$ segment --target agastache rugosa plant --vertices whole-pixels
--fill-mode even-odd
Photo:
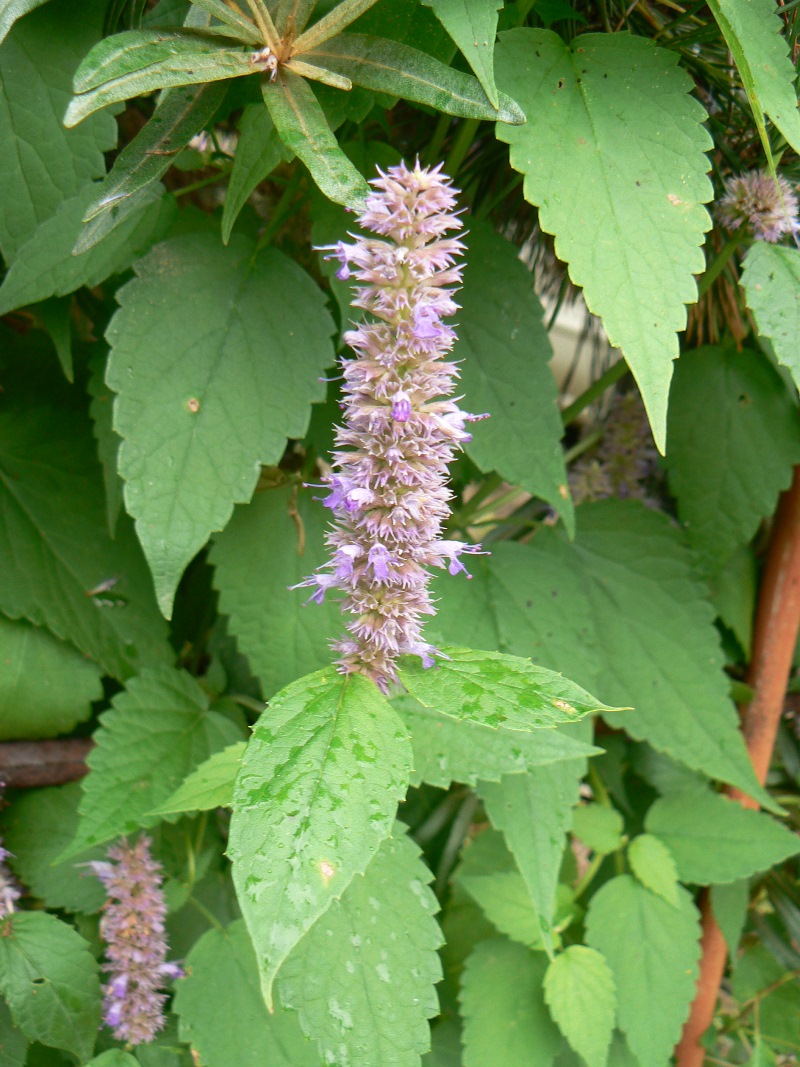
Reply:
[[[800,223],[798,219],[798,200],[790,184],[784,177],[779,175],[776,180],[768,171],[762,170],[728,178],[725,184],[725,194],[719,203],[718,216],[723,226],[732,231],[745,227],[758,239],[775,244],[786,234],[797,234]]]
[[[471,438],[464,425],[481,417],[462,412],[451,396],[458,369],[448,358],[457,336],[444,319],[457,313],[453,287],[462,279],[456,258],[465,248],[460,240],[445,235],[463,226],[455,210],[457,192],[439,167],[423,168],[399,164],[376,179],[358,224],[378,237],[354,236],[326,249],[342,263],[336,275],[344,281],[352,275],[361,283],[352,304],[372,317],[343,335],[356,358],[342,360],[344,425],[337,430],[334,472],[325,480],[331,491],[324,501],[337,520],[326,538],[333,555],[328,565],[299,585],[315,589],[311,599],[320,602],[328,588],[344,590],[343,610],[353,616],[346,624],[350,636],[335,642],[341,672],[365,674],[386,693],[395,679],[397,657],[417,653],[430,666],[437,651],[421,637],[421,618],[435,612],[428,586],[431,566],[449,566],[450,574],[466,571],[460,555],[481,552],[480,546],[441,538],[442,525],[450,513],[446,471],[456,449]]]
[[[164,1007],[167,997],[160,991],[168,980],[183,977],[180,965],[166,962],[167,944],[164,929],[166,906],[161,886],[161,867],[150,855],[150,840],[144,835],[133,845],[124,841],[108,851],[108,861],[95,861],[90,864],[95,874],[104,884],[108,897],[100,929],[106,945],[107,961],[102,968],[111,976],[104,988],[104,1020],[117,1038],[133,1045],[149,1042],[165,1026]]]
[[[7,864],[7,859],[13,855],[4,846],[0,837],[0,918],[15,911],[17,902],[23,893],[17,880]],[[6,784],[0,781],[0,802]]]

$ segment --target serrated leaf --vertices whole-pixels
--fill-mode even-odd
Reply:
[[[358,675],[340,676],[331,667],[290,684],[275,697],[253,731],[236,784],[228,850],[239,901],[257,953],[264,997],[271,1005],[274,976],[298,941],[358,874],[362,874],[381,841],[390,834],[397,803],[405,791],[410,775],[411,750],[407,732],[395,712],[370,681]]]
[[[771,341],[778,361],[790,370],[796,386],[800,387],[800,355],[796,341],[800,327],[800,253],[799,249],[755,241],[745,259],[742,280],[748,307],[752,312],[760,335]]]
[[[100,1018],[100,987],[97,964],[90,951],[88,943],[70,926],[45,912],[16,912],[0,920],[0,989],[8,1004],[15,1024],[33,1041],[72,1052],[83,1062],[91,1057]]]
[[[247,743],[242,740],[212,755],[198,766],[153,814],[164,815],[211,810],[218,807],[231,807],[233,798],[234,785]]]
[[[106,381],[117,394],[113,426],[123,439],[119,454],[119,470],[126,483],[125,498],[150,565],[162,611],[168,615],[182,570],[213,532],[225,526],[236,502],[248,501],[256,485],[261,464],[278,464],[288,436],[302,437],[309,421],[309,404],[323,395],[318,375],[333,362],[332,323],[321,292],[302,269],[273,248],[256,253],[254,242],[237,234],[226,249],[213,234],[195,234],[164,241],[135,265],[137,276],[117,293],[120,306],[106,331],[111,347]]]
[[[747,4],[732,0],[710,0],[709,6],[724,36],[738,69],[764,143],[767,156],[770,157],[769,141],[764,130],[762,109],[773,122],[796,151],[800,151],[800,118],[795,87],[796,72],[789,54],[789,46],[781,34],[780,9],[770,0],[748,0]]]
[[[4,844],[12,854],[10,862],[23,884],[49,907],[90,914],[98,911],[106,899],[104,887],[84,865],[90,861],[104,858],[105,849],[96,847],[59,864],[54,862],[73,840],[78,824],[78,805],[81,794],[80,785],[76,782],[68,785],[25,791],[2,814]]]
[[[534,954],[524,947],[502,938],[481,942],[469,957],[462,979],[461,1006],[464,1019],[464,1067],[483,1067],[494,1062],[500,1049],[505,1060],[516,1067],[549,1067],[562,1042],[561,1035],[552,1021],[545,1005],[542,985],[548,961],[544,954]]]
[[[66,131],[62,125],[63,112],[70,98],[73,73],[81,57],[101,35],[106,4],[99,0],[54,0],[15,25],[0,49],[0,189],[0,251],[9,264],[28,237],[64,200],[78,193],[88,181],[105,175],[104,153],[116,144],[116,123],[111,115],[98,115],[78,131]]]
[[[506,480],[549,502],[563,517],[569,530],[574,530],[574,513],[568,491],[561,440],[563,428],[558,411],[556,383],[548,364],[553,352],[542,319],[542,308],[535,293],[532,275],[519,259],[518,249],[483,223],[470,219],[463,287],[459,294],[458,338],[453,357],[463,360],[461,382],[470,411],[491,414],[490,419],[477,425],[465,449],[483,471],[497,470]]]
[[[75,94],[64,115],[64,126],[71,128],[102,108],[154,90],[225,80],[254,74],[259,69],[252,61],[253,53],[230,47],[230,42],[175,31],[128,30],[103,39],[89,52],[76,71],[74,81]]]
[[[572,833],[594,852],[605,854],[613,852],[620,848],[623,842],[622,835],[624,827],[623,817],[616,809],[597,803],[580,804],[574,810],[572,820]]]
[[[703,204],[713,198],[705,153],[712,141],[702,126],[705,109],[688,94],[692,88],[691,78],[677,67],[678,54],[626,33],[580,35],[569,47],[552,31],[520,28],[502,33],[495,53],[498,84],[520,101],[529,121],[519,129],[497,126],[497,136],[511,145],[511,166],[525,175],[524,196],[538,208],[541,228],[556,236],[556,254],[569,265],[571,279],[582,288],[590,310],[601,317],[611,344],[620,347],[639,385],[658,446],[663,452],[672,361],[679,355],[677,332],[686,326],[686,304],[696,301],[694,274],[703,269],[702,237],[711,222]]]
[[[226,928],[208,930],[196,943],[186,959],[187,976],[176,984],[174,1009],[179,1018],[180,1039],[191,1045],[208,1067],[263,1067],[266,1062],[272,1067],[321,1067],[321,1062],[312,1043],[305,1040],[295,1014],[278,1008],[272,1013],[268,1012],[261,996],[257,963],[244,921],[236,921]]]
[[[10,1011],[5,1001],[0,1000],[0,1067],[25,1067],[29,1043],[26,1037],[19,1028],[13,1025]]]
[[[570,1045],[583,1059],[589,1067],[605,1067],[616,1015],[616,988],[612,972],[601,953],[582,945],[572,945],[550,962],[543,983],[545,999],[553,1018]]]
[[[494,107],[478,81],[471,76],[455,70],[424,52],[395,41],[358,34],[341,34],[307,53],[306,57],[339,74],[347,76],[354,84],[432,107],[441,112],[466,118],[496,120],[502,123],[519,124],[524,122],[524,115],[514,100],[503,93],[498,94],[498,108]]]
[[[746,878],[729,884],[712,886],[710,890],[711,907],[713,915],[724,936],[731,959],[735,959],[742,933],[746,922],[749,903],[749,883]]]
[[[732,346],[700,349],[684,353],[678,363],[672,387],[668,431],[667,462],[671,492],[677,498],[679,519],[686,525],[689,540],[701,556],[708,570],[714,572],[738,548],[752,539],[761,520],[773,513],[779,494],[791,484],[793,466],[800,461],[800,415],[781,378],[761,353],[751,350],[739,351]]]
[[[108,532],[113,539],[122,506],[123,487],[117,471],[117,457],[120,439],[113,429],[112,418],[113,394],[104,383],[107,353],[104,349],[98,348],[90,358],[87,390],[91,398],[89,408],[98,455],[102,468],[105,493],[105,504]]]
[[[599,754],[600,750],[560,730],[536,730],[529,734],[481,725],[464,720],[456,721],[434,709],[427,709],[408,694],[393,700],[394,705],[411,732],[416,779],[445,789],[454,781],[475,786],[477,780],[498,781],[506,774],[523,773],[534,767]]]
[[[62,202],[53,214],[39,226],[21,247],[0,288],[0,316],[16,308],[55,296],[63,296],[83,286],[94,287],[111,275],[122,270],[164,235],[175,215],[174,200],[162,200],[160,189],[155,197],[145,201],[103,240],[81,255],[73,255],[73,249],[83,227],[83,217],[86,207],[95,197],[95,185],[89,184],[73,197]]]
[[[209,559],[215,568],[214,584],[220,595],[220,610],[229,617],[229,629],[268,697],[300,676],[330,663],[330,641],[341,629],[341,607],[329,599],[321,605],[307,604],[302,590],[289,590],[327,560],[323,537],[328,524],[324,510],[302,488],[282,487],[257,492],[251,504],[237,508],[224,531],[214,541]]]
[[[65,855],[72,855],[86,847],[156,824],[161,819],[152,814],[193,770],[213,753],[240,740],[239,728],[223,715],[208,710],[208,698],[197,682],[185,672],[164,667],[147,670],[128,681],[126,690],[114,697],[111,709],[101,716],[100,727],[94,734],[95,746],[87,758],[90,773],[82,781],[83,795],[79,808],[81,818],[73,844]]]
[[[680,878],[686,882],[705,885],[733,882],[769,868],[800,852],[800,837],[765,813],[745,809],[737,802],[711,792],[671,793],[656,801],[646,814],[645,829],[666,844],[675,861]]]
[[[503,6],[502,0],[423,0],[426,4],[432,7],[437,17],[457,45],[480,82],[494,108],[499,107],[499,96],[495,82],[493,66],[493,55],[498,22],[498,9]]]
[[[102,183],[96,188],[93,200],[88,205],[84,217],[88,220],[103,214],[159,179],[169,169],[177,155],[212,118],[226,92],[225,84],[209,83],[196,86],[186,86],[168,90],[162,94],[151,118],[133,139],[128,142],[116,158],[113,167]]]
[[[91,710],[90,703],[102,697],[101,669],[80,654],[74,647],[59,640],[46,630],[21,620],[14,622],[0,615],[0,740],[49,738],[70,732],[75,725],[89,717]]]
[[[667,845],[657,837],[648,833],[643,833],[634,838],[628,849],[628,857],[632,871],[643,885],[671,904],[678,906],[678,873],[674,859]]]
[[[165,628],[156,607],[147,569],[128,520],[121,522],[115,541],[106,532],[102,481],[82,396],[65,384],[52,364],[45,371],[29,338],[25,342],[25,360],[14,358],[18,342],[10,331],[0,332],[4,391],[0,400],[0,556],[15,563],[0,570],[0,611],[13,618],[25,617],[75,645],[113,676],[124,679],[143,665],[162,662],[173,656],[166,641]]]
[[[628,875],[621,875],[607,882],[592,898],[586,918],[586,938],[589,945],[601,953],[609,964],[617,986],[619,1024],[642,1067],[663,1067],[680,1035],[682,1025],[688,1014],[698,974],[700,925],[698,913],[687,891],[680,888],[678,907],[673,906],[641,885]]]
[[[425,669],[414,657],[404,657],[399,674],[402,683],[420,703],[452,718],[490,727],[524,732],[576,722],[593,713],[613,710],[600,703],[579,687],[560,675],[535,665],[528,660],[500,653],[445,646],[434,668]]]
[[[392,837],[384,841],[364,872],[353,879],[343,893],[315,923],[286,960],[277,983],[280,1002],[297,1011],[304,1031],[317,1042],[324,1063],[350,1063],[365,1067],[418,1067],[421,1054],[431,1046],[428,1019],[439,1012],[435,986],[442,974],[437,951],[443,940],[434,916],[440,905],[428,886],[432,875],[420,858],[419,850],[398,824]]]
[[[240,135],[226,194],[221,224],[223,243],[228,243],[235,222],[242,208],[258,185],[268,176],[283,159],[290,155],[280,138],[267,108],[262,104],[251,104],[246,106],[239,124]]]
[[[313,91],[301,77],[284,69],[275,82],[264,81],[261,86],[265,102],[276,129],[285,146],[305,164],[318,187],[330,199],[347,207],[357,209],[362,207],[369,190],[367,183],[342,150],[326,119],[323,111]]]

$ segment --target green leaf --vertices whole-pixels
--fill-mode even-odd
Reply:
[[[713,916],[723,933],[731,959],[735,959],[742,933],[746,922],[749,903],[749,883],[746,878],[726,885],[716,885],[711,887],[710,892],[711,904]]]
[[[778,361],[790,370],[796,386],[800,387],[800,355],[796,341],[800,327],[800,253],[798,249],[755,241],[745,259],[742,280],[748,307],[753,314],[760,335],[771,341]]]
[[[144,665],[162,662],[172,657],[154,599],[150,578],[129,521],[122,521],[114,541],[106,533],[102,480],[81,392],[69,388],[51,364],[44,372],[35,349],[27,339],[22,361],[13,357],[19,343],[9,331],[0,332],[4,391],[0,400],[0,557],[15,560],[15,566],[0,569],[0,611],[13,618],[25,617],[78,647],[115,677],[125,678]]]
[[[228,850],[239,901],[257,952],[263,995],[270,1005],[275,974],[299,940],[359,873],[363,873],[381,841],[390,834],[397,802],[405,791],[410,775],[411,747],[404,725],[373,683],[358,675],[340,676],[331,668],[300,679],[277,694],[253,730],[236,784]]]
[[[399,673],[402,683],[421,704],[456,719],[491,727],[524,732],[578,721],[583,717],[597,712],[613,710],[600,703],[579,687],[562,676],[519,657],[467,648],[444,647],[435,668],[425,669],[415,657],[404,657]]]
[[[667,461],[671,491],[677,499],[679,517],[686,526],[688,537],[710,571],[716,570],[739,547],[747,543],[757,531],[760,521],[773,513],[779,494],[791,484],[793,466],[800,461],[800,415],[780,375],[758,351],[739,351],[732,345],[721,348],[705,348],[685,353],[678,363],[672,387],[668,431]]]
[[[753,1000],[758,1004],[758,1026],[762,1037],[784,1047],[795,1047],[800,1041],[800,1005],[798,1001],[796,980],[762,943],[747,947],[738,957],[731,981],[733,995],[740,1004]]]
[[[800,852],[800,837],[767,814],[745,809],[737,802],[711,792],[690,791],[670,794],[656,801],[648,811],[645,823],[646,831],[655,835],[667,845],[675,861],[680,878],[686,882],[705,885],[733,882],[769,868]]]
[[[228,243],[235,222],[242,208],[258,185],[273,171],[278,164],[290,154],[285,148],[276,129],[269,112],[262,103],[246,105],[239,124],[240,135],[223,207],[222,224],[223,243]]]
[[[0,1000],[0,1067],[25,1067],[29,1043],[22,1031],[14,1026],[9,1009],[5,1001]]]
[[[600,750],[560,730],[537,730],[527,734],[501,727],[497,729],[463,720],[456,721],[434,709],[427,709],[411,696],[405,694],[392,702],[411,732],[416,779],[445,789],[454,781],[475,786],[478,779],[497,782],[506,774],[524,773],[531,768],[597,754]]]
[[[127,508],[137,521],[137,530],[152,572],[161,609],[168,616],[181,572],[213,531],[224,528],[236,503],[248,500],[256,486],[261,464],[278,464],[288,437],[303,437],[309,420],[309,404],[323,395],[318,375],[333,362],[332,323],[321,292],[301,268],[273,248],[257,253],[251,240],[237,234],[226,249],[214,234],[195,234],[164,241],[135,265],[137,276],[117,293],[120,306],[106,332],[112,347],[106,382],[117,392],[113,425],[123,439],[118,458]]]
[[[671,904],[678,906],[678,873],[674,859],[669,849],[662,840],[648,833],[643,833],[634,838],[628,849],[628,857],[632,871],[643,885]]]
[[[284,1005],[297,1011],[304,1031],[318,1043],[324,1063],[342,1062],[379,1067],[418,1067],[420,1055],[430,1048],[429,1018],[439,1013],[435,985],[443,975],[437,952],[443,937],[434,916],[440,906],[427,884],[433,877],[420,858],[419,850],[398,824],[393,837],[385,839],[363,874],[355,876],[342,895],[309,930],[286,961],[278,980],[278,996]]]
[[[574,809],[572,821],[572,832],[592,851],[602,854],[615,852],[623,845],[624,820],[620,813],[613,808],[597,803],[580,804]]]
[[[71,312],[72,302],[70,294],[59,298],[51,298],[42,302],[37,309],[37,314],[39,319],[49,335],[54,347],[65,376],[71,384],[74,380],[71,322]]]
[[[195,86],[185,86],[165,91],[161,96],[151,118],[133,139],[128,142],[116,158],[113,167],[102,183],[95,190],[95,194],[85,213],[85,219],[92,219],[109,211],[162,177],[172,164],[179,153],[199,131],[207,125],[218,108],[225,94],[226,87],[218,82]]]
[[[85,658],[71,646],[59,640],[47,631],[23,621],[12,621],[0,615],[0,706],[3,710],[0,719],[0,740],[46,738],[69,732],[76,724],[88,718],[91,712],[90,703],[102,696],[101,672],[98,666]]]
[[[262,81],[262,93],[275,127],[285,146],[305,164],[318,187],[329,199],[355,210],[362,207],[369,188],[365,180],[341,149],[335,136],[313,91],[303,79],[289,71],[283,70],[275,82]]]
[[[62,786],[24,791],[2,814],[4,844],[12,854],[11,864],[24,885],[48,907],[89,914],[97,912],[105,901],[105,888],[84,865],[90,861],[104,858],[105,849],[95,847],[66,862],[56,863],[56,859],[71,843],[78,825],[78,805],[81,794],[80,785],[76,782]]]
[[[689,894],[681,887],[677,907],[656,896],[627,874],[608,881],[592,898],[586,918],[586,938],[589,946],[600,952],[609,964],[617,986],[619,1024],[642,1067],[663,1067],[680,1035],[682,1025],[688,1014],[698,974],[700,925],[698,914]]]
[[[0,0],[0,44],[4,40],[16,20],[41,5],[47,0]]]
[[[129,680],[127,688],[112,700],[113,708],[101,716],[100,727],[94,734],[95,746],[87,758],[90,773],[82,782],[81,819],[72,847],[66,854],[72,855],[81,849],[157,823],[160,817],[152,814],[193,770],[213,753],[241,739],[239,729],[225,716],[208,710],[208,699],[198,683],[185,672],[164,667],[151,669]]]
[[[118,103],[154,90],[211,82],[252,75],[260,69],[253,61],[253,53],[230,47],[227,42],[178,31],[128,30],[103,39],[87,55],[76,71],[74,81],[75,94],[63,116],[66,128],[74,127],[87,117],[113,103]]]
[[[477,77],[494,108],[499,107],[499,96],[495,82],[493,66],[493,56],[498,20],[498,9],[503,6],[503,0],[422,0],[432,7],[437,17],[459,48]]]
[[[209,560],[215,566],[214,583],[220,594],[220,610],[229,617],[229,626],[267,698],[297,678],[330,662],[329,640],[341,630],[341,606],[328,598],[322,605],[308,604],[302,590],[288,590],[324,563],[327,557],[323,537],[328,524],[325,512],[306,490],[283,486],[258,492],[251,503],[236,509],[232,519],[213,544]]]
[[[184,21],[184,26],[204,27],[208,30],[210,23],[209,15],[213,16],[226,26],[233,28],[236,32],[231,36],[245,43],[251,44],[257,48],[262,47],[264,42],[261,34],[250,17],[231,7],[222,0],[192,0],[195,6],[189,9],[189,14]],[[224,27],[214,25],[213,32],[226,33]],[[198,9],[207,14],[204,18]]]
[[[579,945],[572,945],[550,962],[543,983],[545,999],[553,1018],[571,1046],[583,1059],[589,1067],[605,1067],[616,1016],[616,987],[612,973],[604,957],[594,949]]]
[[[486,225],[470,218],[464,285],[459,294],[460,310],[455,358],[463,359],[461,382],[470,411],[491,413],[491,418],[475,427],[472,441],[465,446],[468,454],[483,471],[497,470],[506,480],[547,501],[561,513],[569,529],[574,532],[574,519],[560,442],[563,428],[557,405],[557,387],[548,363],[553,353],[542,320],[542,308],[534,291],[532,275],[519,258],[517,248]]]
[[[326,14],[300,36],[295,43],[295,48],[299,51],[304,53],[337,35],[375,4],[377,0],[340,0],[333,9]]]
[[[105,175],[104,153],[116,144],[116,124],[111,114],[97,115],[79,131],[66,131],[61,121],[71,94],[72,76],[79,60],[101,35],[106,4],[100,0],[54,0],[15,25],[0,49],[0,189],[0,251],[9,264],[38,225],[50,216],[63,200],[77,194],[88,181]]]
[[[295,1014],[278,1008],[272,1013],[268,1012],[261,996],[256,958],[243,921],[236,921],[225,929],[211,929],[198,940],[186,959],[187,976],[176,984],[174,1009],[179,1018],[180,1039],[190,1044],[208,1067],[286,1067],[321,1067],[320,1060],[312,1044],[304,1038]]]
[[[556,254],[569,265],[571,279],[582,288],[590,310],[601,317],[612,346],[620,347],[639,385],[658,446],[663,452],[672,362],[679,352],[677,333],[686,326],[685,304],[696,301],[694,274],[703,269],[702,236],[711,223],[703,204],[713,196],[705,153],[712,141],[702,126],[706,111],[689,95],[692,79],[677,67],[678,54],[626,33],[582,34],[569,47],[552,31],[522,28],[502,33],[496,54],[497,82],[519,101],[528,117],[527,125],[513,129],[498,125],[498,138],[511,144],[511,166],[525,175],[524,196],[538,208],[542,229],[556,236]]]
[[[769,142],[764,129],[763,110],[796,151],[800,151],[800,118],[795,87],[796,73],[790,56],[788,43],[781,34],[780,8],[770,0],[748,0],[747,4],[733,0],[710,0],[709,5],[731,51],[753,111],[767,156],[771,160]]]
[[[98,347],[89,361],[89,377],[87,381],[87,390],[91,398],[89,409],[97,446],[97,454],[102,467],[105,497],[107,525],[110,536],[114,536],[118,519],[122,508],[123,487],[117,471],[117,458],[120,439],[113,429],[112,418],[113,395],[104,382],[107,352]]]
[[[72,255],[73,249],[83,227],[83,217],[87,205],[95,198],[95,186],[90,184],[75,196],[62,202],[53,215],[43,222],[22,246],[0,288],[0,316],[16,308],[54,296],[63,296],[83,286],[94,287],[111,275],[122,270],[164,235],[175,215],[174,201],[170,198],[162,201],[160,188],[154,198],[146,200],[103,240],[81,255]]]
[[[534,954],[524,947],[502,938],[481,942],[469,957],[462,980],[461,1006],[464,1019],[464,1067],[484,1067],[495,1062],[500,1049],[505,1061],[515,1067],[549,1067],[562,1042],[561,1035],[552,1021],[545,1005],[542,985],[548,961],[543,954]]]
[[[167,800],[163,802],[154,814],[163,815],[212,810],[218,807],[232,807],[235,779],[240,767],[246,744],[242,741],[229,746],[223,750],[213,754],[196,768]]]
[[[91,1060],[85,1067],[139,1067],[139,1061],[131,1053],[119,1048],[110,1048]]]
[[[342,34],[307,53],[307,58],[351,79],[354,84],[432,107],[441,112],[466,118],[496,120],[502,123],[519,124],[524,122],[524,115],[514,100],[504,94],[499,93],[499,109],[494,107],[478,81],[471,76],[455,70],[424,52],[398,42],[357,34]]]
[[[72,1052],[83,1062],[91,1057],[100,1018],[100,987],[97,964],[86,941],[70,926],[45,912],[17,912],[0,920],[0,989],[8,1004],[15,1024],[33,1041]]]

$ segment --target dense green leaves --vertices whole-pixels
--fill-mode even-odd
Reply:
[[[397,825],[393,837],[385,840],[363,874],[355,877],[341,896],[307,933],[287,959],[278,979],[279,999],[297,1012],[305,1032],[317,1041],[324,1063],[341,1062],[373,1067],[415,1067],[430,1044],[428,1018],[438,1013],[438,1002],[434,986],[442,974],[436,950],[443,940],[434,916],[439,904],[427,885],[432,876],[420,859],[417,848]]]
[[[648,832],[658,837],[670,850],[682,881],[706,885],[733,882],[770,867],[800,852],[800,837],[767,814],[745,809],[739,803],[710,792],[675,792],[658,800],[648,811],[645,825]]]
[[[667,845],[657,837],[647,832],[634,838],[629,847],[628,856],[632,871],[643,885],[672,904],[678,905],[678,873],[674,859]]]
[[[201,763],[171,795],[158,807],[158,814],[168,815],[186,812],[205,811],[220,807],[230,807],[232,804],[234,785],[247,742],[242,741],[227,747],[221,751],[213,754]]]
[[[796,248],[774,245],[756,240],[745,259],[742,281],[748,305],[754,316],[760,335],[771,341],[778,361],[790,369],[796,385],[800,386],[800,361],[796,341],[800,324],[800,252]]]
[[[616,1014],[616,988],[612,974],[603,956],[595,950],[581,945],[572,945],[551,961],[544,978],[545,1000],[555,1021],[571,1046],[583,1059],[589,1067],[605,1067]]]
[[[240,731],[229,719],[208,709],[208,699],[196,681],[186,673],[168,668],[149,670],[130,680],[126,690],[113,698],[113,708],[101,716],[101,725],[94,735],[95,747],[87,758],[90,772],[83,782],[83,796],[80,806],[81,819],[70,855],[86,847],[158,822],[159,818],[152,814],[190,773],[211,754],[240,739]]]
[[[642,1067],[663,1067],[680,1034],[681,1027],[688,1013],[696,982],[700,931],[697,911],[688,893],[681,888],[677,907],[666,902],[627,875],[621,875],[606,883],[592,898],[586,921],[588,944],[604,956],[612,971],[618,992],[618,1023]]]
[[[91,1057],[100,1018],[100,987],[97,964],[86,941],[70,926],[50,914],[42,912],[15,913],[0,920],[0,990],[8,1003],[14,1023],[31,1039],[48,1046],[65,1049],[73,1053],[83,1062]]]
[[[479,424],[465,450],[482,470],[497,470],[505,479],[544,499],[562,514],[570,530],[574,523],[560,440],[563,430],[557,407],[555,381],[548,365],[552,352],[530,272],[519,259],[517,248],[483,223],[470,220],[464,286],[459,295],[458,338],[454,355],[464,361],[461,373],[466,405],[471,412],[491,414],[490,419]]]
[[[456,43],[478,78],[491,103],[496,109],[499,105],[499,96],[495,82],[493,67],[493,54],[498,21],[498,10],[502,5],[502,0],[423,0],[432,7],[436,15]]]
[[[498,126],[498,136],[511,144],[511,166],[525,174],[525,196],[538,207],[541,227],[556,236],[557,255],[569,264],[571,278],[583,288],[588,307],[601,317],[611,343],[621,348],[638,382],[658,445],[663,451],[672,361],[678,356],[677,332],[686,326],[685,304],[695,301],[696,287],[692,275],[703,269],[702,240],[711,222],[702,204],[712,197],[704,152],[712,143],[701,125],[705,113],[697,101],[688,97],[692,80],[677,68],[678,55],[643,39],[625,34],[583,34],[569,47],[552,31],[520,29],[503,33],[496,51],[497,82],[521,103],[529,121],[518,128]]]
[[[310,402],[323,398],[318,377],[334,356],[329,339],[333,327],[320,291],[302,269],[273,249],[258,253],[252,241],[237,235],[226,249],[210,234],[196,234],[165,241],[136,264],[137,277],[118,292],[120,306],[107,331],[112,347],[106,381],[117,393],[114,426],[123,439],[119,454],[119,469],[126,483],[125,499],[151,567],[162,612],[170,614],[174,592],[183,569],[213,531],[221,529],[230,517],[234,504],[251,498],[262,463],[276,464],[283,453],[287,436],[302,436],[308,424]]]
[[[264,997],[271,1003],[274,975],[299,940],[358,874],[363,873],[381,841],[390,834],[397,802],[405,791],[410,775],[410,743],[403,724],[372,683],[358,675],[343,677],[332,668],[300,679],[280,692],[260,719],[249,742],[236,785],[229,845],[238,897],[257,953]]]

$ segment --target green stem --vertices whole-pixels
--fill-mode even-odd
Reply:
[[[188,896],[188,903],[192,904],[204,917],[210,924],[220,931],[224,930],[223,926],[208,908],[195,898],[192,896]]]
[[[599,442],[602,437],[604,432],[602,428],[597,428],[580,440],[571,448],[564,453],[564,463],[568,466],[583,454],[591,449]]]
[[[595,854],[584,874],[575,888],[574,893],[574,899],[578,899],[586,890],[596,876],[605,857],[603,854]]]
[[[221,180],[230,174],[232,170],[232,164],[229,166],[221,167],[218,173],[199,180],[189,185],[176,189],[173,195],[177,198],[189,194]]]
[[[475,494],[452,516],[451,525],[458,529],[465,529],[470,523],[471,519],[488,496],[503,484],[503,480],[498,474],[494,473],[487,477]]]
[[[568,426],[588,407],[598,399],[613,385],[623,377],[628,372],[629,368],[624,358],[613,364],[588,388],[574,401],[562,411],[562,420],[564,427]]]
[[[455,177],[471,147],[480,122],[478,119],[468,119],[463,123],[447,156],[444,165],[444,172],[451,177]]]
[[[720,274],[742,241],[742,236],[738,235],[730,238],[705,272],[698,281],[698,300],[703,297]]]

